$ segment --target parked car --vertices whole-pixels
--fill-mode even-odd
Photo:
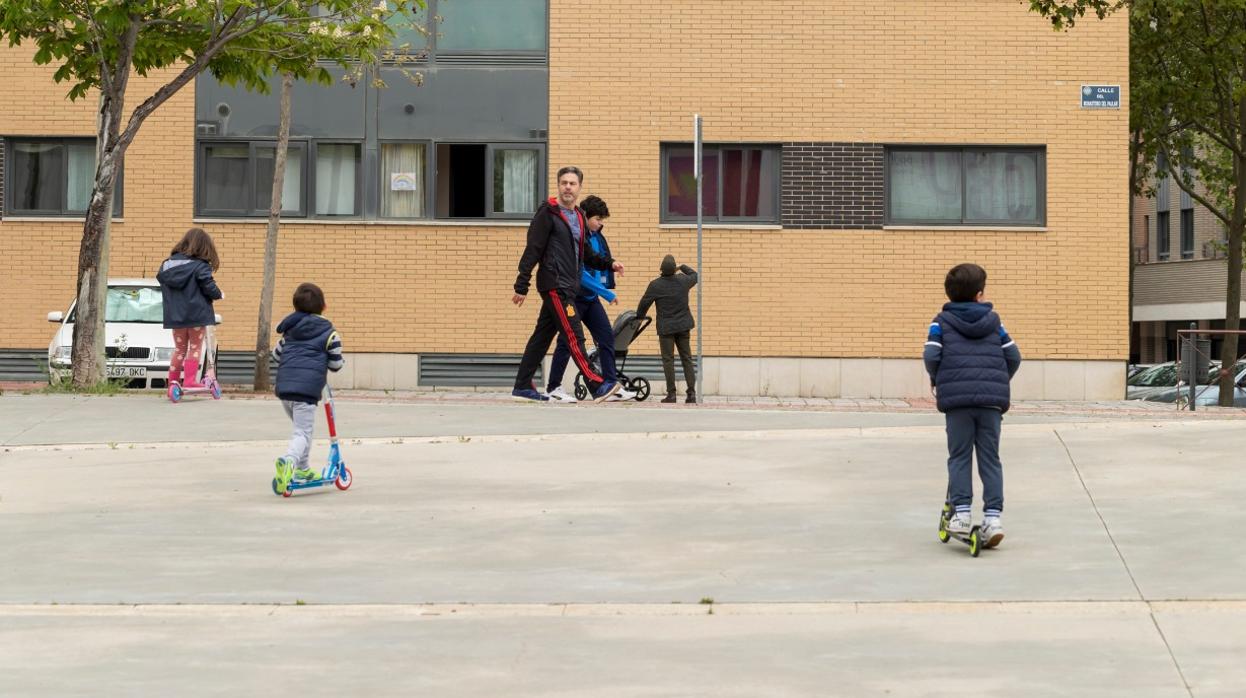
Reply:
[[[167,389],[167,376],[174,345],[172,331],[163,327],[162,292],[156,279],[122,278],[109,280],[105,305],[105,337],[106,377],[115,380],[124,380],[127,388]],[[76,300],[66,312],[48,312],[48,322],[60,323],[48,349],[48,366],[49,382],[56,384],[71,377],[71,351],[76,309]]]
[[[1195,387],[1196,406],[1214,406],[1219,404],[1219,363],[1209,369],[1207,384],[1201,383]],[[1188,404],[1189,398],[1189,385],[1183,384],[1178,386],[1157,389],[1142,398],[1147,401]],[[1246,361],[1236,363],[1233,370],[1234,384],[1233,407],[1246,407]]]
[[[1152,394],[1177,385],[1178,379],[1176,362],[1166,362],[1146,368],[1128,377],[1126,383],[1126,399],[1145,399]]]

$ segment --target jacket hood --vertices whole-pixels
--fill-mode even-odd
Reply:
[[[663,259],[660,266],[660,272],[662,276],[673,276],[676,271],[676,263],[673,255],[668,254]]]
[[[949,302],[943,306],[943,310],[940,315],[941,319],[956,329],[961,335],[971,338],[981,338],[998,331],[1001,323],[998,315],[994,312],[992,303],[962,302]]]
[[[177,252],[163,263],[156,279],[164,286],[174,289],[183,289],[195,279],[199,260]]]
[[[313,338],[329,330],[332,326],[330,322],[322,316],[296,311],[283,319],[277,328],[277,332],[288,337],[293,340],[305,340]]]

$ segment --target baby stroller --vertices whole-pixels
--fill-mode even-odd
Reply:
[[[617,365],[617,380],[623,388],[636,393],[635,401],[643,401],[650,395],[651,389],[649,381],[643,377],[629,378],[624,372],[629,346],[653,321],[648,317],[641,319],[637,317],[635,310],[626,310],[617,317],[613,325],[614,346]],[[586,400],[589,395],[589,387],[582,372],[578,372],[574,382],[574,394],[577,400]],[[600,372],[600,361],[596,347],[589,353],[588,360],[594,371]]]

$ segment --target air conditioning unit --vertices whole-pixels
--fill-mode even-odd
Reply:
[[[196,135],[201,137],[208,136],[215,136],[218,132],[218,126],[216,122],[208,121],[201,121],[196,123]]]

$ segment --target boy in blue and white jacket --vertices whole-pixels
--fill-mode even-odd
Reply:
[[[580,291],[574,302],[582,324],[591,333],[600,361],[601,376],[607,385],[617,381],[613,329],[607,314],[600,302],[600,298],[611,304],[616,304],[614,271],[586,268],[581,269]],[[610,257],[610,249],[602,232],[605,220],[610,214],[605,201],[591,194],[579,204],[585,216],[588,230],[585,242],[595,254]],[[553,356],[546,393],[551,401],[573,403],[577,400],[561,387],[562,378],[570,359],[571,353],[569,344],[560,333]],[[608,401],[628,400],[635,397],[635,393],[620,386],[619,391],[609,397]],[[595,393],[598,385],[588,384],[590,393]]]
[[[1003,414],[1010,408],[1010,380],[1021,364],[1021,352],[1005,330],[991,303],[983,301],[987,274],[983,268],[974,264],[960,264],[950,270],[945,279],[945,291],[950,301],[931,322],[923,356],[939,411],[945,413],[949,456],[947,464],[949,479],[946,501],[954,511],[946,527],[950,533],[968,534],[972,527],[971,518],[973,457],[976,450],[979,474],[983,483],[984,515],[981,535],[984,547],[996,547],[1002,540],[1003,481],[999,450]]]
[[[339,371],[344,365],[341,337],[331,323],[321,315],[326,307],[323,291],[315,284],[303,283],[296,290],[293,297],[294,312],[283,319],[276,329],[282,336],[273,352],[278,364],[275,391],[293,425],[293,433],[285,454],[276,460],[276,491],[284,491],[292,479],[310,480],[319,479],[319,472],[309,467],[309,456],[313,433],[316,409],[327,381],[327,371]]]

